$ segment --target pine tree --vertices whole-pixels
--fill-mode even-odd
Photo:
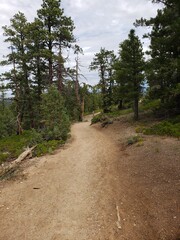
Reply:
[[[101,48],[99,53],[96,53],[94,58],[90,65],[90,70],[98,70],[100,81],[99,83],[101,87],[102,96],[103,100],[103,110],[104,112],[108,112],[112,102],[112,81],[113,83],[112,73],[113,69],[112,68],[113,65],[115,60],[115,56],[113,51],[109,51],[104,48]]]
[[[135,34],[135,30],[131,29],[127,39],[120,44],[119,49],[119,59],[116,65],[117,82],[120,86],[121,96],[120,101],[124,98],[131,100],[133,100],[134,104],[134,119],[138,121],[138,111],[139,113],[138,107],[139,99],[141,94],[142,86],[144,79],[143,71],[144,69],[144,61],[143,54],[142,45],[139,39]]]
[[[71,44],[75,41],[73,34],[74,26],[73,22],[70,17],[64,16],[64,11],[61,7],[61,0],[43,0],[42,7],[38,11],[38,16],[43,25],[44,35],[44,41],[46,52],[45,50],[45,55],[48,62],[48,79],[49,85],[53,85],[53,81],[57,81],[59,91],[62,91],[63,81],[64,64],[65,60],[63,56],[63,49],[71,48]]]
[[[156,98],[161,99],[162,106],[165,110],[166,113],[180,113],[180,94],[179,90],[180,78],[180,64],[179,59],[180,49],[179,45],[180,39],[180,14],[179,10],[180,8],[179,1],[175,0],[155,0],[152,2],[159,3],[163,3],[164,7],[158,11],[155,17],[148,20],[141,18],[140,20],[136,20],[136,26],[151,26],[152,30],[150,34],[146,34],[144,37],[150,38],[150,49],[148,53],[151,58],[148,63],[147,68],[147,78],[150,88],[150,93],[152,98]]]
[[[31,91],[30,84],[31,86],[30,78],[29,65],[28,67],[29,58],[27,50],[27,20],[24,14],[19,12],[10,20],[11,26],[3,26],[4,32],[4,36],[6,37],[5,42],[10,43],[11,53],[6,56],[6,60],[1,63],[7,65],[12,65],[13,67],[11,71],[4,74],[3,73],[4,79],[9,80],[9,87],[12,91],[15,97],[16,106],[17,114],[17,120],[18,126],[17,133],[22,133],[22,123],[24,120],[24,126],[28,128],[33,126],[33,119],[32,100]]]

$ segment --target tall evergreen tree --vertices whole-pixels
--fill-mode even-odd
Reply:
[[[35,18],[32,23],[28,23],[24,14],[18,11],[10,21],[10,26],[3,26],[4,32],[5,42],[8,42],[10,46],[10,53],[6,56],[6,60],[1,62],[1,64],[13,66],[11,70],[3,74],[2,79],[4,80],[8,80],[8,86],[13,92],[16,109],[15,110],[17,118],[17,133],[21,134],[23,129],[38,128],[41,120],[41,109],[42,95],[45,90],[46,92],[50,85],[55,84],[59,91],[65,96],[65,89],[63,89],[64,83],[63,84],[64,79],[67,74],[64,64],[66,60],[64,56],[65,50],[68,52],[70,48],[74,47],[75,39],[73,34],[74,26],[73,22],[70,17],[64,16],[64,12],[60,5],[61,1],[57,0],[43,0],[42,8],[38,12],[38,18]],[[71,91],[74,91],[75,96],[75,90],[73,86]]]
[[[45,31],[44,33],[42,22],[38,19],[36,17],[32,23],[28,23],[28,41],[27,48],[28,46],[29,64],[30,70],[32,82],[33,82],[33,87],[36,98],[40,101],[41,99],[41,93],[42,95],[44,89],[47,88],[48,84],[47,83],[47,79],[46,74],[47,76],[47,71],[45,63],[45,45],[43,39],[44,39]]]
[[[24,14],[19,12],[10,20],[11,26],[3,26],[4,32],[4,36],[6,37],[5,42],[10,43],[11,53],[7,55],[6,60],[1,63],[7,65],[12,65],[13,67],[11,71],[4,74],[4,79],[9,80],[9,86],[13,93],[15,97],[16,106],[17,114],[17,120],[18,126],[17,132],[21,133],[22,123],[24,119],[25,127],[33,127],[33,117],[32,104],[30,82],[30,75],[28,63],[29,61],[29,57],[27,51],[27,20]]]
[[[112,80],[113,82],[112,75],[112,67],[114,63],[115,59],[115,56],[113,51],[109,51],[104,48],[101,48],[99,53],[96,53],[94,58],[90,65],[90,70],[98,70],[99,75],[100,79],[100,83],[103,101],[103,110],[104,112],[108,112],[111,104],[112,94]]]
[[[180,112],[180,93],[179,89],[180,79],[180,61],[179,59],[180,49],[179,45],[180,41],[180,6],[179,1],[175,0],[155,0],[151,2],[158,3],[163,3],[164,7],[158,11],[155,17],[148,20],[141,18],[140,20],[136,20],[136,26],[152,26],[152,31],[144,36],[150,38],[150,49],[148,53],[151,58],[148,63],[147,68],[147,78],[150,88],[151,97],[161,99],[162,105],[169,113],[176,113]]]
[[[73,34],[74,26],[73,22],[70,17],[64,16],[64,11],[61,7],[61,0],[43,0],[42,7],[37,11],[39,19],[42,21],[44,31],[45,31],[44,37],[44,41],[46,50],[46,58],[48,62],[48,67],[49,71],[48,76],[49,85],[53,84],[54,79],[59,83],[57,83],[59,91],[62,91],[62,85],[64,66],[63,49],[71,47],[71,43],[75,41]]]
[[[120,90],[122,95],[121,99],[125,97],[131,100],[133,100],[134,104],[134,119],[138,121],[138,104],[142,88],[142,84],[144,80],[143,69],[144,71],[144,61],[143,54],[142,45],[138,37],[138,36],[135,35],[135,31],[132,29],[129,34],[127,39],[120,44],[119,55],[119,59],[116,65],[117,77],[116,81],[120,84]]]

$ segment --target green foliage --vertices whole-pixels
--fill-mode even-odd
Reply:
[[[64,11],[61,7],[61,1],[57,0],[43,0],[41,7],[37,12],[37,16],[32,23],[28,22],[25,15],[23,13],[19,12],[10,19],[10,26],[3,26],[5,40],[9,45],[9,53],[5,56],[5,60],[1,62],[1,65],[10,65],[11,69],[3,74],[2,75],[2,80],[5,81],[5,85],[11,90],[14,98],[14,110],[16,118],[18,117],[19,129],[23,128],[24,129],[39,128],[41,120],[40,109],[42,99],[41,97],[42,93],[48,89],[53,84],[55,84],[59,91],[63,92],[64,80],[68,75],[64,65],[66,60],[63,56],[65,49],[73,48],[73,44],[76,42],[73,34],[74,26],[73,22],[70,17],[64,16]],[[53,133],[57,138],[57,130],[56,126],[54,130],[50,129]],[[67,135],[64,132],[63,135]],[[74,106],[74,101],[72,107]]]
[[[136,126],[135,132],[138,133],[144,133],[146,129],[146,127],[142,126],[138,126],[137,128]]]
[[[67,110],[67,113],[71,121],[79,121],[80,112],[80,107],[78,106],[75,94],[74,83],[73,81],[67,81],[67,82],[64,86],[64,90],[63,94],[64,100],[65,103],[64,103]]]
[[[5,107],[3,108],[0,104],[0,139],[4,137],[11,136],[9,135],[15,134],[16,130],[16,121],[14,116],[10,108],[9,107]]]
[[[31,147],[35,145],[37,145],[37,146],[33,152],[34,156],[40,156],[47,153],[52,153],[56,148],[65,143],[63,140],[56,140],[46,141],[42,138],[41,134],[37,132],[33,129],[34,130],[24,131],[22,135],[14,135],[1,139],[0,140],[0,164],[4,161],[16,159],[25,149],[27,147]]]
[[[170,119],[169,118],[169,122],[173,124],[177,124],[180,123],[180,115],[177,115],[177,116]]]
[[[136,26],[151,26],[151,33],[145,35],[144,37],[150,39],[150,49],[147,53],[151,57],[146,64],[146,76],[148,83],[150,87],[150,97],[153,99],[161,99],[161,104],[158,110],[161,116],[171,116],[174,114],[180,114],[180,93],[179,84],[180,80],[179,61],[179,49],[180,35],[179,26],[180,22],[179,9],[179,1],[175,0],[167,0],[163,1],[155,0],[152,2],[161,3],[165,5],[161,5],[161,9],[158,10],[156,16],[147,20],[142,18],[140,20],[136,20]]]
[[[143,138],[138,135],[134,135],[136,136],[132,136],[127,139],[127,145],[132,145],[136,143],[142,143],[143,142]]]
[[[44,124],[42,129],[42,133],[43,137],[47,140],[66,140],[70,129],[70,123],[69,118],[66,112],[66,110],[64,104],[64,99],[56,88],[52,86],[52,87],[49,88],[48,93],[44,93],[42,96],[42,102],[41,109],[43,121]]]
[[[22,135],[14,135],[0,139],[0,162],[7,160],[11,160],[16,158],[23,152],[25,148],[29,146],[29,147],[33,146],[42,141],[42,138],[39,133],[35,132],[35,130],[31,130],[33,131],[24,131]]]
[[[149,135],[155,134],[156,135],[163,135],[177,137],[179,138],[180,136],[180,122],[176,123],[175,123],[168,121],[163,121],[163,122],[156,124],[149,128],[143,130],[143,133]]]
[[[135,35],[135,31],[132,29],[129,34],[127,39],[123,41],[120,45],[119,50],[119,58],[117,62],[116,62],[114,66],[116,71],[115,73],[117,80],[119,95],[119,100],[130,100],[134,102],[134,119],[137,120],[138,118],[138,102],[141,95],[142,89],[142,85],[144,81],[144,73],[143,75],[144,67],[144,61],[142,45],[138,37],[138,36]]]
[[[142,110],[146,110],[144,111],[149,110],[154,110],[158,108],[159,108],[160,104],[160,99],[156,99],[154,100],[143,100],[140,106],[141,111]]]
[[[114,63],[116,60],[116,56],[114,55],[114,51],[109,51],[103,48],[101,48],[99,53],[96,53],[93,60],[90,65],[90,70],[98,70],[99,75],[100,79],[99,85],[101,89],[102,97],[102,108],[104,113],[110,112],[109,111],[110,107],[112,103],[113,97],[113,86],[114,84],[113,71],[114,73],[113,68]]]
[[[0,152],[0,164],[4,162],[9,159],[10,159],[10,153],[8,152]]]
[[[85,115],[90,114],[92,114],[94,112],[100,112],[99,108],[100,109],[102,109],[102,95],[99,88],[99,85],[91,86],[92,85],[83,84],[83,87],[80,88],[81,95],[84,97],[84,111]]]
[[[34,155],[38,157],[43,155],[47,153],[52,154],[55,149],[57,149],[57,148],[65,143],[63,140],[51,140],[49,141],[45,141],[37,145],[36,149],[34,151]]]
[[[37,132],[35,129],[31,129],[33,130],[27,131],[27,130],[22,133],[24,134],[22,135],[27,136],[27,143],[29,147],[31,147],[42,142],[43,142],[43,138],[41,134],[42,133]]]
[[[108,113],[106,115],[110,117],[110,118],[117,117],[119,116],[128,114],[133,112],[132,108],[128,108],[128,109],[119,110],[115,110]]]
[[[104,120],[104,114],[101,113],[96,115],[91,119],[91,124],[94,124],[102,121],[103,118]]]
[[[133,112],[132,108],[128,109],[120,110],[113,110],[110,112],[105,114],[103,113],[98,114],[94,116],[91,120],[91,124],[95,124],[96,123],[105,121],[109,119],[118,117],[124,115],[128,114]]]

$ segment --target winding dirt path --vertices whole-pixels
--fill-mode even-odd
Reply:
[[[115,189],[117,174],[114,165],[118,157],[119,149],[115,144],[94,128],[89,126],[89,122],[74,124],[72,128],[72,142],[64,150],[60,150],[57,154],[50,156],[43,157],[39,163],[27,170],[27,179],[21,182],[16,181],[3,188],[1,192],[0,203],[0,239],[5,240],[74,240],[117,239],[118,233],[118,229],[116,223],[117,219],[116,202],[116,194]]]
[[[24,162],[22,166],[24,177],[9,182],[5,181],[0,183],[0,240],[132,240],[180,240],[179,226],[180,220],[179,216],[180,203],[179,199],[180,180],[179,176],[180,168],[180,154],[179,141],[173,138],[149,136],[143,136],[143,142],[126,147],[124,144],[128,137],[135,134],[135,127],[128,123],[126,118],[121,118],[107,128],[102,128],[98,125],[90,127],[90,122],[79,123],[72,125],[72,136],[71,141],[53,155],[50,155]]]

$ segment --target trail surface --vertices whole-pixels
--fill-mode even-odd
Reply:
[[[101,128],[100,125],[90,126],[90,122],[77,123],[72,126],[72,138],[63,149],[58,150],[54,155],[49,155],[39,158],[26,161],[21,165],[22,177],[18,175],[15,180],[0,182],[0,240],[131,240],[180,240],[179,228],[180,184],[179,174],[180,170],[180,154],[179,141],[174,138],[151,136],[143,136],[142,142],[127,146],[127,138],[135,134],[135,128],[127,117],[122,117],[106,128]]]
[[[44,157],[39,164],[27,171],[27,179],[20,182],[17,181],[2,189],[0,203],[0,212],[2,217],[0,219],[0,239],[6,240],[74,240],[117,239],[118,230],[116,223],[117,219],[116,204],[116,196],[115,189],[116,175],[113,164],[117,159],[118,148],[100,132],[90,126],[89,122],[74,124],[72,128],[72,141],[66,148],[51,156]]]

